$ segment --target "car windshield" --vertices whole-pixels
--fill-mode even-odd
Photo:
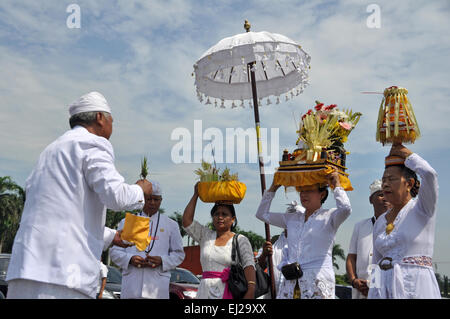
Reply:
[[[6,275],[9,263],[10,258],[8,257],[0,257],[0,278],[6,277]]]
[[[107,283],[121,284],[122,279],[122,275],[120,271],[116,268],[114,267],[108,266]]]
[[[170,282],[180,283],[199,284],[200,282],[199,280],[194,274],[187,270],[183,269],[175,269],[171,271],[171,275]]]

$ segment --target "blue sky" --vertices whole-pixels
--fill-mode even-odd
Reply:
[[[279,105],[263,106],[260,111],[262,127],[279,129],[279,154],[286,147],[291,149],[295,146],[296,136],[292,111],[298,117],[319,100],[363,113],[360,123],[352,133],[346,146],[350,153],[347,163],[354,191],[349,193],[354,213],[339,229],[336,240],[347,252],[353,225],[359,220],[370,216],[372,212],[367,199],[369,183],[382,175],[384,158],[390,150],[375,141],[375,126],[381,95],[363,95],[362,91],[380,91],[391,85],[406,87],[423,135],[410,149],[427,159],[438,172],[440,189],[434,258],[441,273],[450,274],[449,207],[450,176],[447,166],[450,150],[448,143],[450,110],[449,106],[450,42],[448,35],[450,27],[450,5],[448,1],[365,1],[359,0],[337,1],[137,1],[6,1],[0,3],[0,176],[9,175],[22,186],[42,150],[68,128],[68,104],[84,93],[95,90],[104,94],[112,108],[115,121],[111,141],[114,147],[117,167],[130,184],[138,179],[141,156],[149,156],[151,177],[161,181],[164,191],[163,206],[168,214],[183,210],[192,194],[197,164],[174,164],[171,158],[171,149],[177,142],[169,137],[178,126],[193,131],[194,120],[202,120],[203,129],[215,127],[225,132],[226,128],[254,128],[253,112],[248,109],[216,109],[198,102],[194,88],[193,65],[204,52],[223,38],[244,32],[243,23],[247,18],[252,25],[252,31],[266,31],[283,34],[298,42],[311,57],[310,84],[299,97]],[[237,173],[248,188],[247,196],[236,210],[241,228],[264,234],[264,226],[253,217],[261,196],[257,164],[226,164]],[[77,3],[81,10],[81,29],[70,29],[66,27],[67,5]],[[370,14],[365,9],[374,2],[381,8],[381,29],[368,28],[366,22]],[[297,197],[293,192],[286,195],[280,190],[272,205],[273,211],[283,211],[287,202]],[[210,205],[199,202],[196,217],[200,222],[208,222]],[[335,204],[330,196],[325,205],[330,208]],[[267,175],[266,180],[269,186],[273,176]],[[281,231],[272,227],[272,235]]]

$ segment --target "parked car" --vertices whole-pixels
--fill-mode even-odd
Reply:
[[[112,293],[115,297],[119,299],[120,297],[121,291],[121,287],[122,275],[120,270],[112,266],[107,266],[108,270],[107,281],[105,286],[105,290],[107,290]]]
[[[335,285],[335,293],[336,299],[352,299],[352,287],[350,286],[339,285]]]
[[[193,299],[196,297],[198,288],[200,281],[193,273],[186,269],[182,268],[176,268],[171,271],[171,276],[170,280],[169,291],[170,299]]]
[[[11,254],[0,254],[0,291],[3,296],[7,296],[8,285],[6,281],[5,281],[9,263],[10,258]]]
[[[200,281],[192,272],[183,268],[178,268],[171,270],[171,275],[169,287],[169,295],[170,299],[192,299],[196,297],[197,292]],[[108,266],[108,272],[107,281],[105,289],[111,292],[116,298],[120,298],[121,293],[121,289],[122,275],[120,270],[112,266]]]

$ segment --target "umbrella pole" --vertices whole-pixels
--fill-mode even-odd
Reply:
[[[261,191],[263,195],[266,187],[263,158],[262,155],[262,151],[260,129],[259,108],[257,96],[255,72],[251,70],[255,62],[251,62],[247,64],[247,71],[250,75],[250,79],[252,90],[253,104],[256,132],[258,154],[259,169],[260,171]],[[273,269],[273,264],[272,257],[270,254],[268,257],[268,268],[270,277],[271,287],[271,293],[272,299],[275,299],[276,295],[274,276]],[[269,224],[265,223],[265,229],[266,241],[271,241],[270,229]]]

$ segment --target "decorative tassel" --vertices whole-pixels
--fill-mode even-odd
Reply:
[[[267,98],[266,106],[267,105],[268,105],[272,104],[269,98]]]
[[[209,97],[208,97],[206,102],[205,105],[212,104]]]
[[[281,97],[277,96],[276,104],[280,104],[280,98]]]

